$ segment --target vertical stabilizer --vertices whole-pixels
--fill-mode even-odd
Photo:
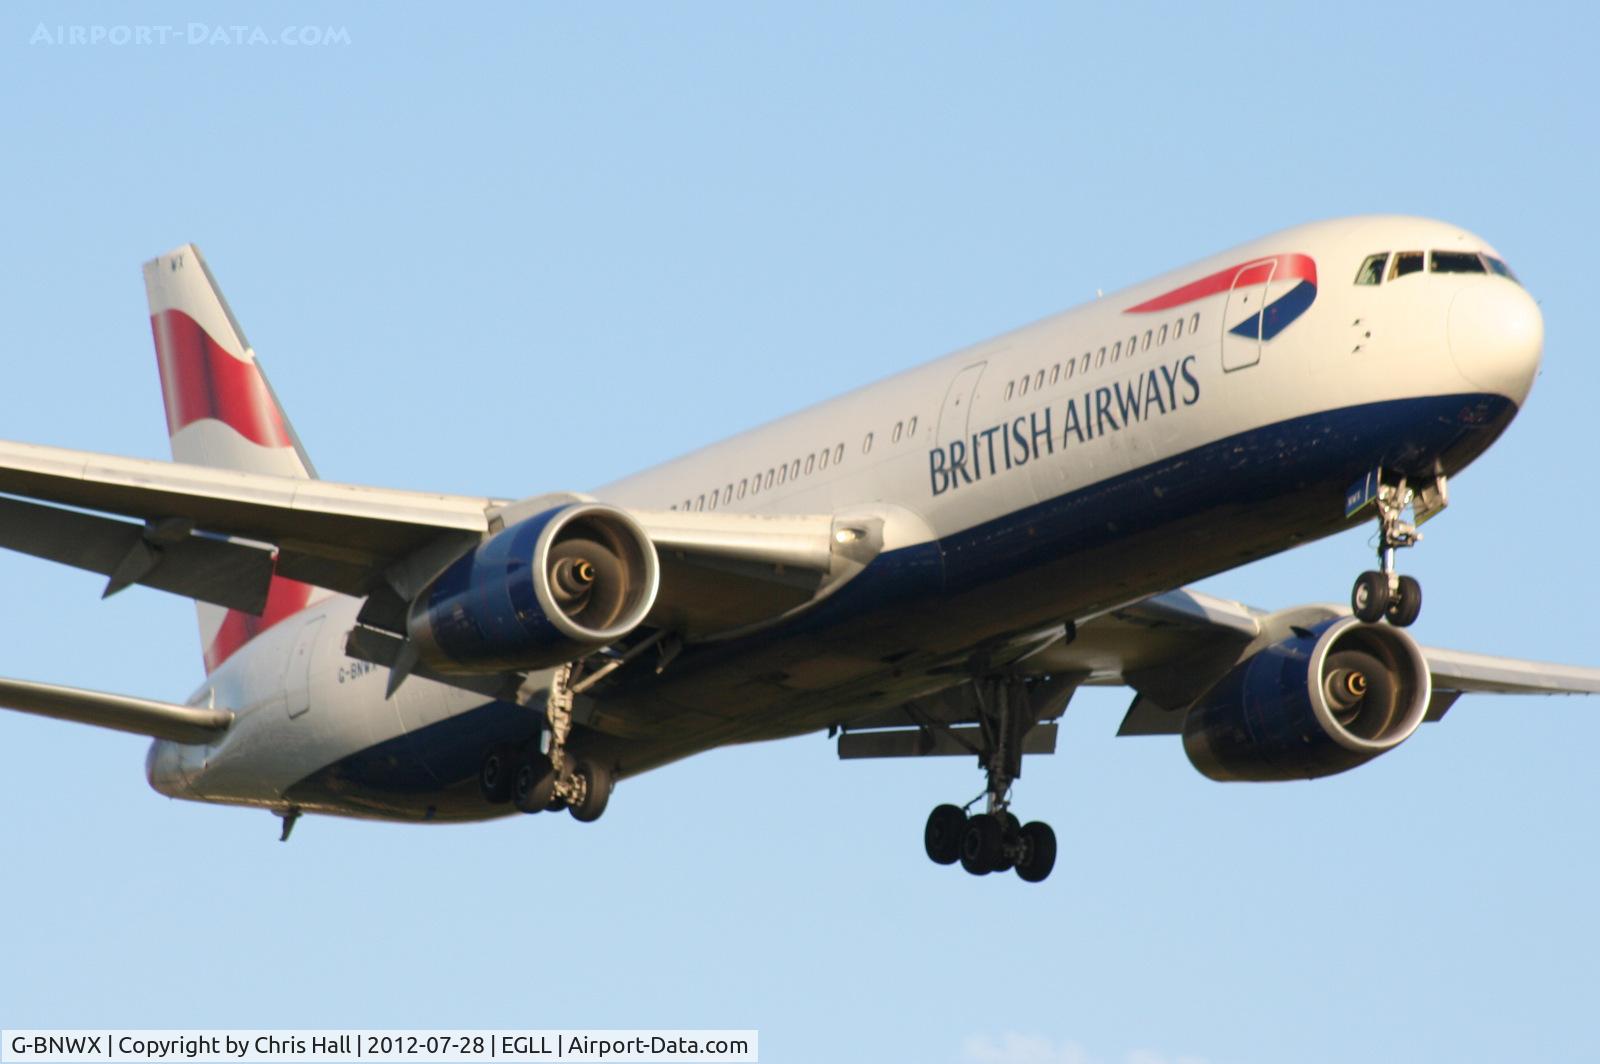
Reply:
[[[143,269],[173,459],[182,463],[297,478],[315,478],[315,471],[197,247],[189,243],[146,263]],[[212,670],[257,633],[306,607],[314,590],[308,585],[274,576],[264,614],[256,616],[197,602],[207,672]]]

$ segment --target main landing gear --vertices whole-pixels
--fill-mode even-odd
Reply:
[[[1011,784],[1020,777],[1023,739],[1037,721],[1031,710],[1026,684],[1022,677],[998,677],[975,680],[982,748],[977,754],[987,777],[986,792],[963,807],[947,804],[936,806],[927,820],[924,835],[925,850],[932,861],[946,866],[959,862],[966,871],[977,876],[1014,869],[1019,877],[1029,882],[1042,882],[1052,871],[1057,853],[1055,834],[1045,822],[1022,823],[1009,811]],[[967,810],[982,799],[985,811],[969,816]]]
[[[571,666],[562,666],[552,676],[545,707],[548,729],[543,749],[525,750],[510,746],[497,747],[486,754],[479,773],[480,792],[486,801],[495,804],[513,803],[524,814],[566,809],[580,822],[593,822],[605,811],[614,783],[611,771],[602,764],[574,757],[567,747],[572,724]]]
[[[1386,619],[1395,627],[1408,627],[1418,619],[1422,605],[1422,588],[1414,577],[1397,574],[1396,550],[1415,546],[1422,538],[1416,527],[1444,509],[1447,504],[1446,477],[1441,473],[1434,474],[1420,489],[1413,491],[1403,476],[1385,483],[1382,470],[1375,470],[1363,484],[1353,488],[1347,515],[1353,515],[1370,506],[1375,508],[1379,526],[1378,553],[1381,569],[1362,572],[1352,588],[1351,603],[1353,614],[1364,623],[1377,623]],[[1414,520],[1409,522],[1402,517],[1407,507],[1412,510]]]

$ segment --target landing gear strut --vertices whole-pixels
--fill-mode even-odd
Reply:
[[[1364,623],[1377,623],[1385,619],[1396,627],[1408,627],[1418,619],[1422,605],[1422,589],[1417,579],[1397,573],[1396,551],[1414,546],[1423,538],[1416,527],[1444,509],[1447,504],[1446,477],[1438,472],[1415,492],[1403,476],[1386,481],[1381,470],[1375,470],[1363,484],[1353,488],[1347,515],[1353,515],[1370,506],[1375,508],[1379,525],[1378,550],[1380,569],[1363,572],[1355,581],[1351,597],[1352,612]],[[1408,508],[1412,510],[1414,521],[1406,521],[1403,515]]]
[[[478,778],[483,799],[494,804],[513,803],[521,812],[530,813],[566,808],[578,821],[588,822],[598,819],[606,809],[613,786],[613,775],[607,766],[575,757],[567,748],[572,726],[573,693],[570,685],[575,666],[567,665],[554,670],[544,706],[548,729],[543,735],[543,749],[521,750],[506,746],[495,747],[485,756]]]
[[[948,804],[937,806],[927,820],[923,837],[928,858],[941,865],[960,864],[969,874],[982,875],[1014,869],[1023,881],[1040,882],[1050,874],[1056,858],[1056,841],[1052,829],[1042,821],[1023,824],[1009,810],[1011,786],[1021,774],[1023,738],[1036,722],[1024,677],[984,677],[974,682],[982,743],[978,759],[988,778],[985,792],[964,808]],[[982,799],[984,811],[969,817],[967,809]]]

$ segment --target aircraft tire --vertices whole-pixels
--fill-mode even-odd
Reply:
[[[1353,587],[1351,601],[1352,611],[1357,618],[1366,623],[1377,623],[1383,620],[1389,610],[1391,598],[1387,576],[1383,573],[1369,570],[1360,574]]]
[[[991,868],[993,872],[1001,873],[1012,870],[1015,866],[1013,858],[1013,849],[1021,838],[1022,825],[1016,816],[1008,811],[1003,811],[995,816],[1001,824],[1002,847]]]
[[[552,800],[555,782],[548,758],[541,754],[533,754],[519,766],[512,787],[512,800],[518,809],[525,813],[537,813],[545,810]]]
[[[580,803],[570,806],[569,811],[574,818],[581,822],[591,822],[598,819],[606,809],[613,786],[613,777],[610,770],[593,762],[583,761],[577,767],[577,773],[585,779],[586,783],[584,798]]]
[[[1415,578],[1408,576],[1399,577],[1397,593],[1387,607],[1387,615],[1391,624],[1397,627],[1408,627],[1418,619],[1422,605],[1422,591],[1419,583]]]
[[[1040,882],[1047,878],[1053,869],[1057,854],[1057,845],[1055,835],[1049,825],[1043,822],[1030,822],[1020,830],[1023,844],[1021,859],[1016,866],[1017,875],[1026,882]]]
[[[511,800],[512,789],[518,765],[518,758],[515,749],[504,745],[493,747],[486,755],[480,767],[479,778],[480,793],[486,802],[493,804],[505,804]]]
[[[969,819],[962,837],[960,860],[963,868],[969,873],[975,875],[986,875],[995,869],[1003,854],[1003,831],[1000,819],[990,814],[980,814]]]
[[[927,819],[924,835],[925,852],[935,864],[946,865],[955,864],[960,858],[962,836],[966,826],[967,818],[965,811],[956,805],[942,804],[935,807]]]

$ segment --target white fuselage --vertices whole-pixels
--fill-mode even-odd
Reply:
[[[1420,272],[1357,285],[1357,271],[1374,252],[1494,251],[1472,234],[1439,222],[1404,217],[1366,217],[1306,225],[1275,234],[952,354],[595,490],[594,497],[627,508],[830,514],[866,505],[893,508],[878,585],[744,646],[685,651],[683,665],[616,691],[616,708],[649,707],[651,727],[609,729],[611,749],[626,773],[719,744],[793,733],[850,718],[852,707],[930,687],[934,667],[1000,634],[1084,617],[1344,527],[1338,490],[1378,460],[1456,468],[1480,454],[1525,400],[1539,361],[1543,329],[1533,302],[1513,280],[1491,273]],[[456,688],[415,678],[385,699],[385,670],[345,657],[343,644],[360,602],[333,595],[259,635],[215,672],[194,699],[238,711],[238,724],[214,747],[155,743],[148,764],[152,784],[164,793],[198,799],[411,819],[467,819],[506,811],[471,799],[470,770],[485,737],[518,727],[517,708]],[[1239,324],[1264,310],[1268,340],[1239,334]],[[1232,271],[1220,290],[1185,287]]]

